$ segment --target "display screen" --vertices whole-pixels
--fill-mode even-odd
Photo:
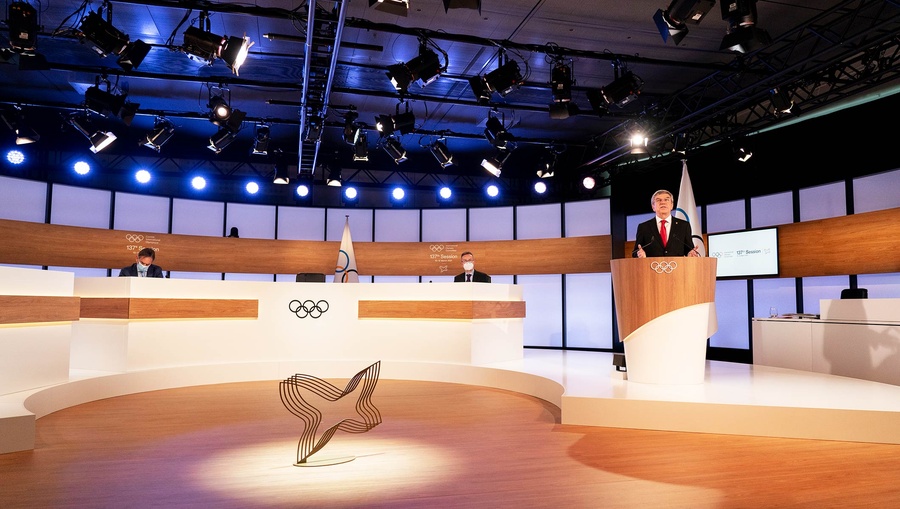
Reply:
[[[717,258],[717,277],[777,276],[779,272],[777,228],[766,228],[764,229],[750,230],[728,233],[708,234],[707,245],[709,256]]]

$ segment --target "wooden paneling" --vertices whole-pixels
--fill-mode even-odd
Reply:
[[[79,297],[55,296],[16,296],[0,295],[0,324],[40,323],[74,321],[79,320]]]
[[[129,319],[184,319],[229,318],[258,318],[258,301],[247,299],[180,299],[158,298],[81,298],[81,318]]]
[[[358,314],[359,318],[424,319],[462,319],[525,318],[525,301],[366,301],[360,300]]]

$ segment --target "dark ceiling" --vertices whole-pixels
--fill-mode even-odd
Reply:
[[[103,169],[90,185],[130,190],[124,177],[138,165],[149,166],[173,182],[187,173],[204,172],[213,176],[216,197],[227,199],[246,177],[257,178],[263,187],[259,203],[295,203],[291,186],[273,186],[276,147],[282,152],[293,181],[309,175],[317,182],[311,205],[341,204],[336,189],[323,187],[328,168],[341,167],[344,180],[372,190],[400,182],[418,190],[412,207],[435,206],[434,188],[444,182],[461,189],[456,206],[482,205],[481,188],[490,181],[499,183],[508,204],[581,198],[580,179],[589,173],[601,181],[600,195],[609,195],[618,180],[643,191],[644,175],[661,171],[677,185],[682,155],[671,152],[677,136],[685,137],[689,163],[721,175],[737,170],[730,158],[732,145],[748,135],[879,95],[889,95],[898,88],[900,8],[896,2],[868,0],[719,1],[483,0],[480,8],[446,8],[441,0],[411,0],[406,16],[396,14],[366,0],[317,2],[262,0],[254,4],[194,1],[127,0],[102,3],[61,0],[45,4],[30,0],[38,14],[37,57],[5,51],[0,62],[0,99],[8,116],[14,105],[20,107],[25,121],[42,135],[38,144],[20,146],[34,152],[42,166],[28,174],[67,183],[65,162],[87,151],[87,140],[63,120],[85,109],[85,91],[96,84],[138,107],[130,124],[112,114],[89,113],[92,125],[113,131],[119,139],[94,158]],[[229,37],[247,37],[253,44],[238,76],[219,58],[209,65],[187,58],[183,33],[191,26]],[[150,44],[150,51],[135,69],[122,68],[114,54],[102,58],[93,48],[84,20],[91,12],[131,38]],[[399,94],[386,75],[388,66],[412,60],[423,45],[436,53],[443,72],[427,86],[415,82]],[[218,128],[209,121],[209,97],[223,90],[232,107],[247,113],[234,142],[217,154],[206,148]],[[700,23],[686,23],[689,33],[677,44],[664,40],[652,18],[657,10],[684,4],[710,8]],[[408,160],[397,165],[381,148],[384,140],[375,129],[375,118],[409,110],[415,115],[415,127],[397,138],[408,151]],[[510,92],[479,103],[468,80],[496,69],[502,60],[516,62],[523,76]],[[480,167],[481,160],[497,152],[483,135],[488,116],[497,117],[512,136],[510,156],[498,179]],[[588,98],[630,72],[644,83],[633,101],[597,110]],[[568,118],[551,118],[551,69],[560,64],[571,69],[571,108]],[[368,139],[369,161],[352,161],[353,147],[342,140],[347,111],[355,111]],[[550,198],[536,198],[530,191],[537,164],[554,151],[559,155]],[[175,136],[157,152],[140,144],[159,116],[175,124]],[[633,156],[626,145],[626,132],[637,125],[649,131],[648,154]],[[250,154],[259,123],[268,124],[272,141],[267,156]],[[443,169],[426,146],[443,138],[456,163]],[[775,113],[771,93],[776,88],[795,104],[790,113]],[[769,133],[748,138],[777,151],[783,136]],[[752,9],[737,19],[723,20],[722,4]],[[728,32],[744,41],[740,51],[721,47]],[[815,119],[802,123],[830,132],[836,127]],[[841,130],[862,120],[844,115]],[[7,3],[9,21],[21,2]],[[160,185],[154,192],[179,194]],[[472,0],[452,0],[464,6],[477,4]]]

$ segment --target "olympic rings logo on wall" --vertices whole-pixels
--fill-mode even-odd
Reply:
[[[329,308],[329,303],[324,300],[315,301],[309,300],[300,301],[295,299],[289,302],[289,310],[299,318],[302,319],[309,317],[316,319],[322,316]]]
[[[665,273],[670,273],[674,271],[677,267],[677,262],[673,261],[672,262],[666,261],[657,262],[659,261],[653,261],[650,266],[651,269],[660,274]]]
[[[143,235],[135,234],[126,234],[125,237],[128,242],[140,242],[144,240],[144,236]]]
[[[440,244],[434,245],[436,244],[433,244],[429,246],[429,247],[432,252],[440,252],[444,250],[444,245]]]

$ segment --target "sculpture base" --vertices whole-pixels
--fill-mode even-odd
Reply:
[[[324,458],[315,460],[310,460],[300,463],[294,463],[293,465],[297,467],[315,467],[328,466],[345,463],[355,460],[356,456],[345,456],[343,457]]]

